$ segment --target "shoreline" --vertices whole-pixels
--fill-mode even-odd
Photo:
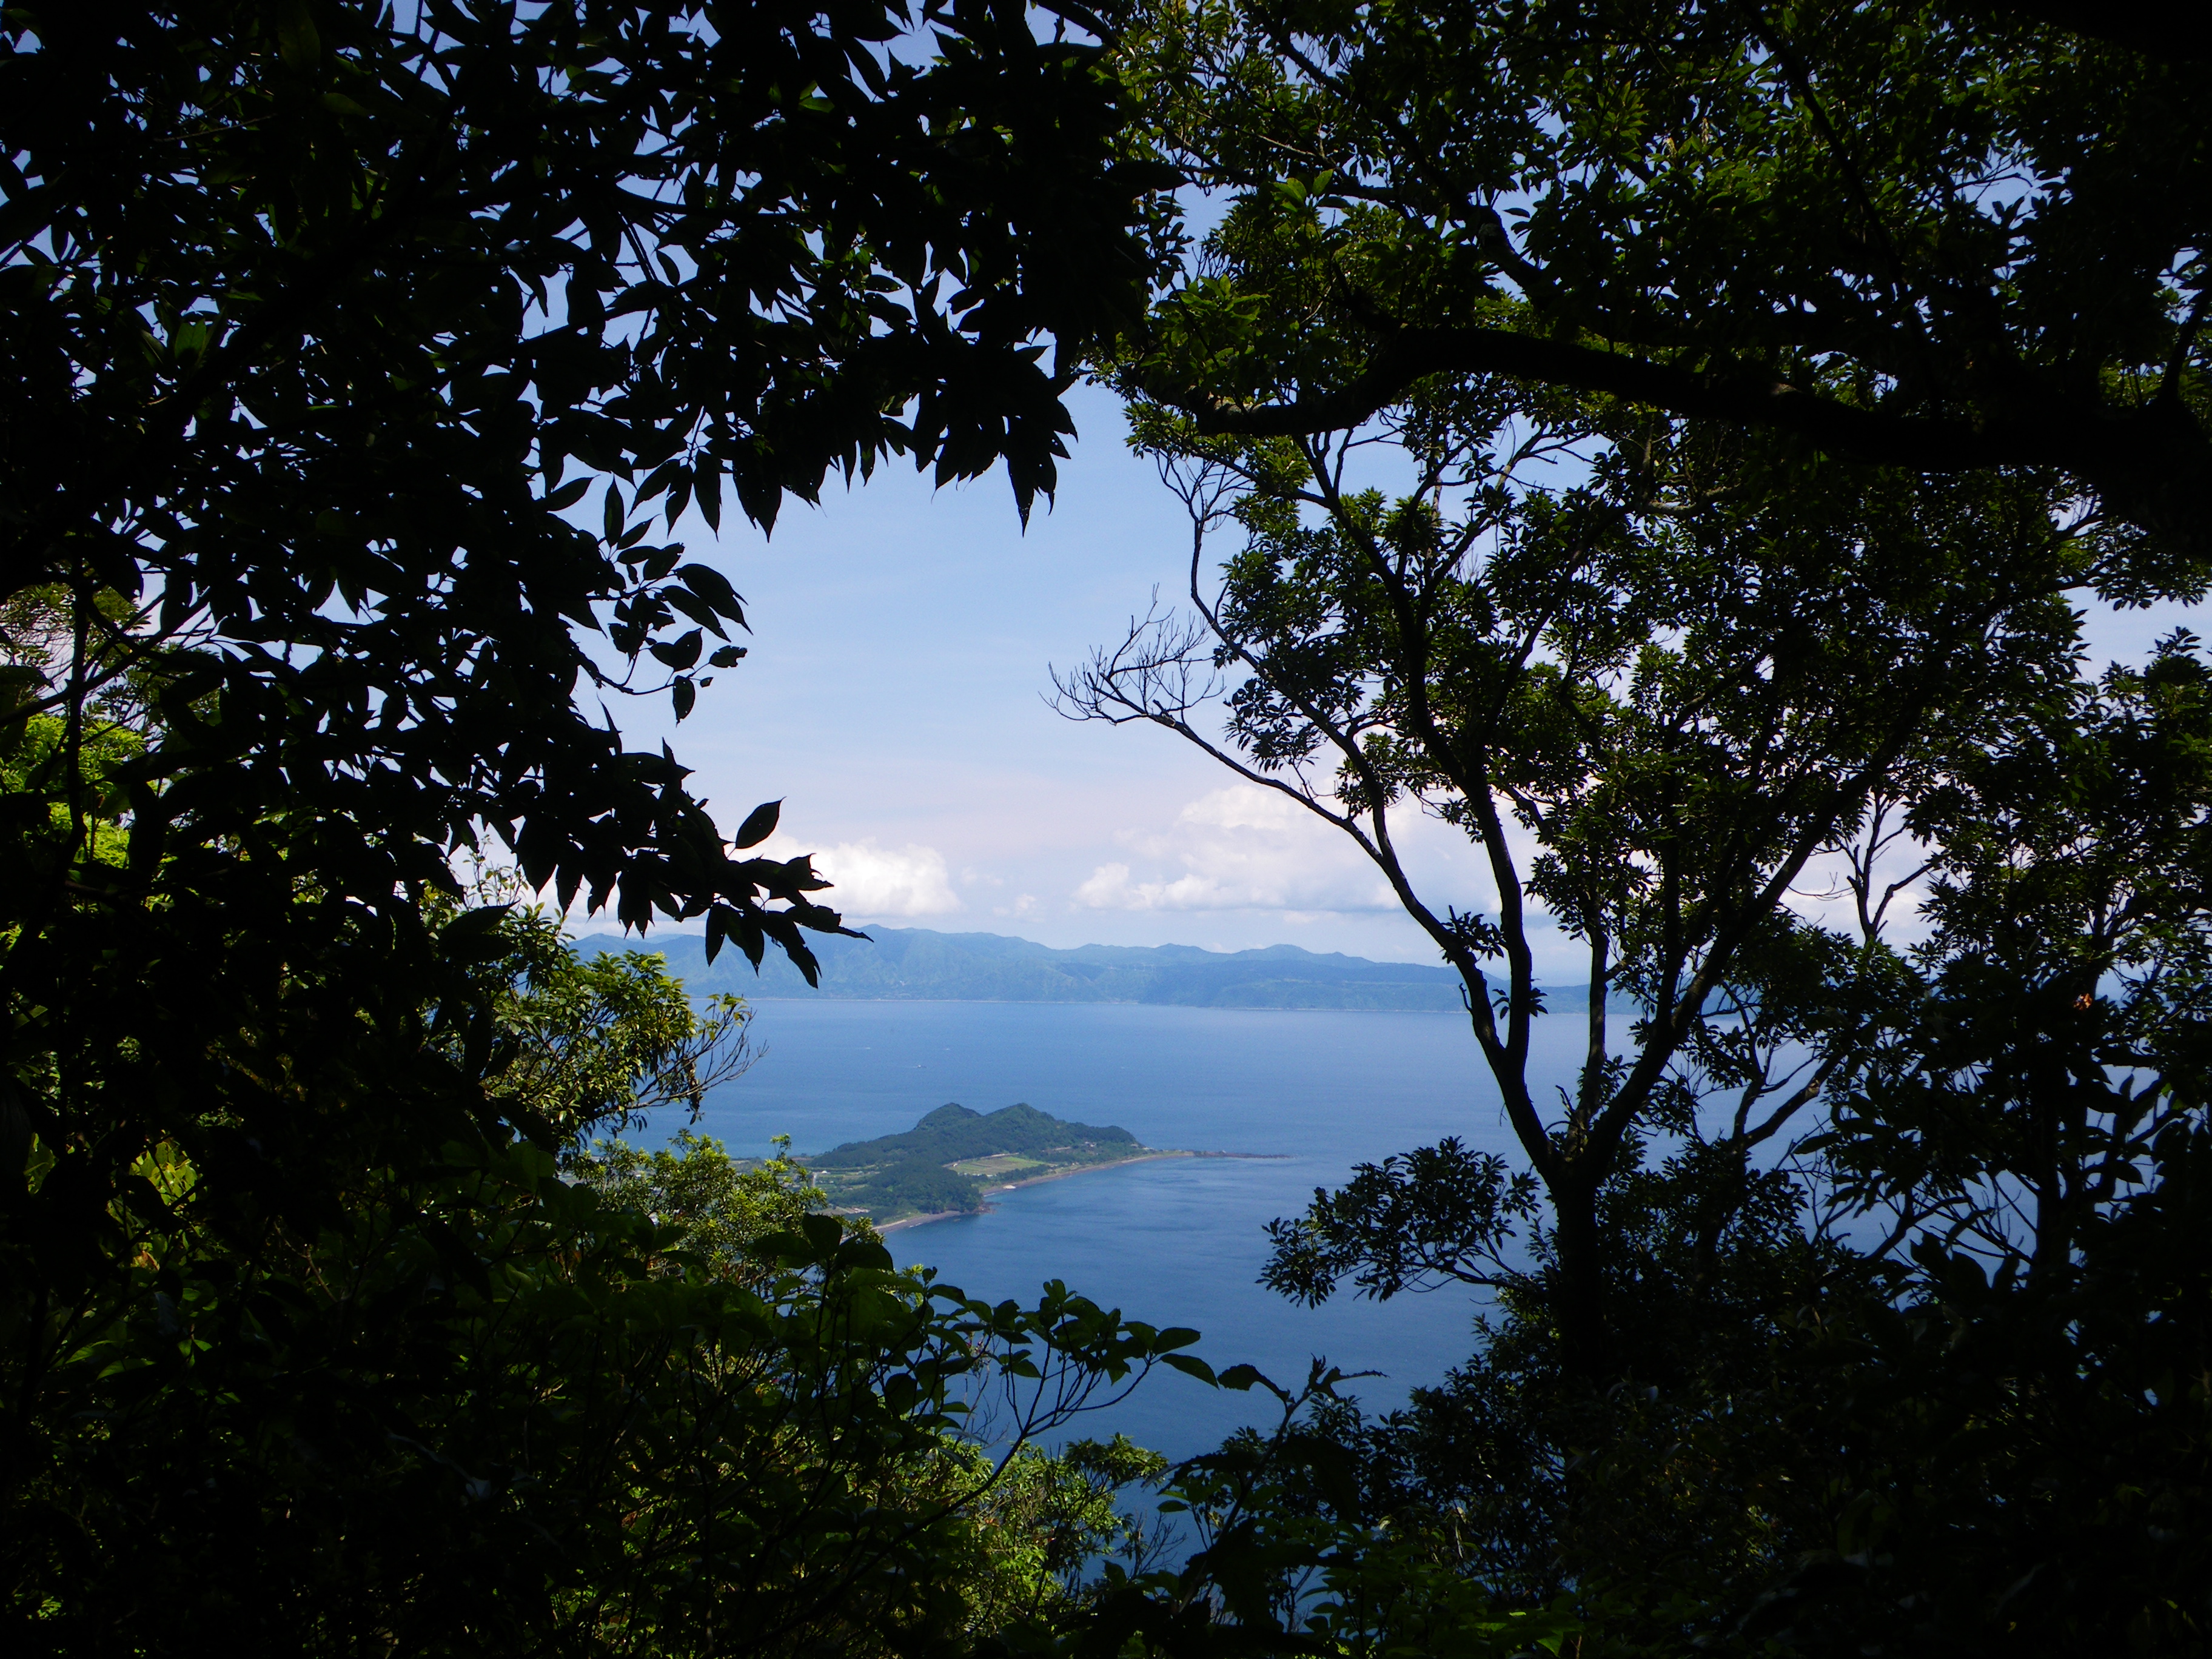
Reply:
[[[1019,1180],[993,1184],[982,1188],[986,1195],[1069,1178],[1085,1174],[1152,1161],[1186,1158],[1212,1158],[1265,1160],[1285,1159],[1290,1154],[1261,1154],[1176,1149],[1150,1150],[1134,1157],[1071,1167]],[[991,1212],[993,1206],[987,1203],[980,1210],[934,1212],[907,1217],[876,1227],[879,1236],[932,1223]]]

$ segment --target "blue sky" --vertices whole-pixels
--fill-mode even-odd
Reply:
[[[1046,707],[1050,664],[1072,665],[1118,634],[1158,586],[1170,601],[1180,591],[1189,535],[1181,506],[1126,447],[1117,402],[1087,387],[1071,400],[1080,428],[1054,504],[1023,532],[1002,474],[941,491],[900,465],[813,508],[790,502],[771,538],[731,516],[716,538],[693,514],[678,527],[691,551],[728,574],[748,605],[750,656],[704,693],[692,718],[672,728],[664,699],[617,704],[613,712],[634,748],[670,740],[727,832],[760,800],[784,798],[782,829],[767,851],[812,853],[840,890],[827,896],[859,921],[1018,934],[1050,945],[1178,943],[1227,950],[1285,942],[1386,959],[1435,960],[1434,950],[1389,898],[1372,868],[1330,830],[1237,780],[1163,730],[1072,724]],[[1454,834],[1432,824],[1415,837],[1413,860],[1438,900],[1488,908],[1487,884]],[[2181,612],[2096,619],[2095,657],[2136,656]]]
[[[1002,473],[939,491],[902,465],[811,507],[789,502],[771,538],[727,518],[718,539],[691,514],[678,527],[690,550],[728,574],[747,604],[750,656],[703,693],[691,718],[672,727],[662,700],[617,702],[612,711],[633,748],[669,740],[726,831],[761,799],[784,798],[782,828],[768,851],[812,853],[840,889],[828,898],[862,921],[1018,934],[1051,945],[1182,943],[1227,950],[1283,942],[1390,959],[1433,960],[1434,953],[1354,850],[1291,807],[1243,786],[1165,732],[1072,724],[1046,706],[1051,664],[1072,665],[1121,631],[1158,586],[1172,600],[1188,561],[1188,521],[1149,465],[1128,455],[1117,400],[1086,387],[1071,400],[1080,429],[1050,511],[1041,503],[1024,534]],[[1431,868],[1466,860],[1442,830],[1425,839]]]

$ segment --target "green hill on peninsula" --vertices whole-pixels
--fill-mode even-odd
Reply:
[[[866,1214],[878,1225],[924,1215],[981,1211],[987,1185],[1008,1185],[1155,1155],[1125,1128],[1063,1121],[1022,1103],[986,1115],[954,1103],[927,1113],[912,1131],[841,1146],[803,1159],[836,1209]]]

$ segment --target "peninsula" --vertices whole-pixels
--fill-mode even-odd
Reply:
[[[1126,1128],[1064,1121],[1021,1103],[985,1115],[957,1103],[946,1103],[922,1117],[912,1131],[845,1145],[801,1158],[836,1211],[866,1215],[880,1228],[982,1210],[987,1192],[1138,1161],[1196,1154],[1146,1147]]]

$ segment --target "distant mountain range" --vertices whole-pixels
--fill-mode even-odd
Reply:
[[[688,934],[651,935],[643,941],[598,934],[576,942],[586,953],[638,949],[661,952],[673,974],[696,993],[729,993],[748,997],[1132,1003],[1238,1008],[1342,1009],[1459,1012],[1462,1006],[1457,973],[1443,965],[1379,962],[1281,945],[1231,953],[1180,945],[1143,947],[1089,945],[1065,951],[1004,935],[877,927],[869,941],[809,935],[822,965],[822,989],[816,991],[772,948],[757,976],[735,945],[726,945],[711,967],[704,960],[703,939]],[[1553,994],[1554,1010],[1583,1006],[1577,992]]]

